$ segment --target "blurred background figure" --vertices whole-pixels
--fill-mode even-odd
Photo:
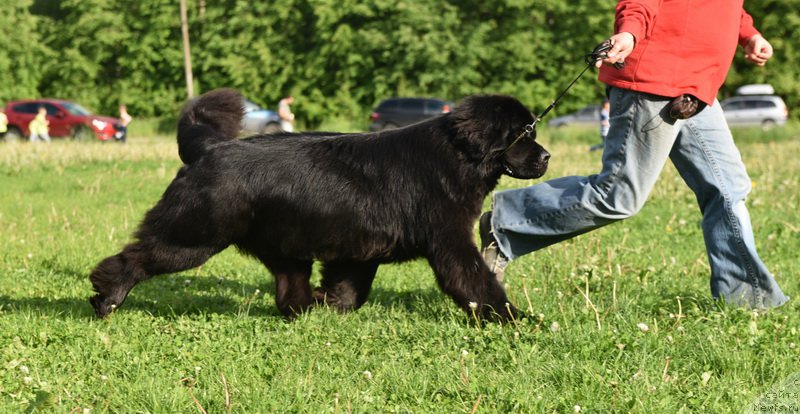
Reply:
[[[293,132],[294,130],[293,123],[294,125],[295,116],[292,112],[290,107],[294,102],[294,98],[292,95],[288,95],[279,101],[278,108],[278,113],[281,120],[281,128],[286,132]]]
[[[594,151],[602,149],[604,145],[605,139],[609,131],[610,125],[609,117],[610,111],[610,104],[608,99],[605,99],[602,104],[600,112],[600,132],[601,142],[591,147],[590,146],[590,151]]]
[[[36,142],[40,139],[50,144],[49,127],[49,122],[46,118],[47,112],[45,106],[39,106],[37,114],[29,124],[30,138],[29,138],[31,142]]]
[[[3,105],[0,102],[0,141],[4,140],[6,133],[8,130],[8,120],[6,115],[5,114],[2,110]]]
[[[125,104],[121,104],[119,107],[119,117],[120,121],[119,126],[117,130],[116,138],[125,144],[127,137],[127,132],[128,126],[132,120],[132,116],[127,112],[127,108]]]

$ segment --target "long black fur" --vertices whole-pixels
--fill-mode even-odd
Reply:
[[[242,113],[242,97],[235,91],[221,88],[188,103],[180,117],[178,135],[179,153],[184,164],[157,204],[146,215],[136,232],[134,241],[117,254],[101,261],[89,277],[97,294],[89,300],[101,318],[122,304],[134,284],[159,274],[178,272],[198,266],[231,244],[261,260],[276,278],[276,303],[281,312],[290,317],[321,301],[343,310],[359,308],[366,300],[379,264],[426,257],[441,288],[466,312],[474,302],[479,315],[511,318],[517,312],[483,261],[473,239],[473,229],[484,200],[504,173],[519,178],[538,178],[546,171],[549,155],[532,136],[505,150],[533,119],[529,110],[512,97],[492,95],[468,97],[453,112],[398,130],[360,134],[291,134],[282,137],[260,136],[236,140]],[[312,292],[309,281],[313,260],[324,262],[322,285]]]

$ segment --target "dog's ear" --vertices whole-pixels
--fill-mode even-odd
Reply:
[[[481,161],[489,154],[503,148],[507,145],[505,137],[509,134],[510,127],[509,122],[509,114],[505,112],[501,101],[506,97],[491,96],[471,96],[464,99],[455,109],[451,115],[453,120],[456,132],[454,143],[470,160]]]
[[[533,121],[533,115],[519,101],[509,96],[497,95],[480,95],[465,98],[452,114],[456,131],[455,142],[470,159],[484,160],[488,154],[503,152],[522,131],[525,125]]]

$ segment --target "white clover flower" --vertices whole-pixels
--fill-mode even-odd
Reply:
[[[326,342],[325,345],[326,346],[330,347],[332,345],[331,342]]]
[[[637,326],[640,331],[645,333],[649,331],[649,326],[644,323],[638,323]]]
[[[549,328],[551,332],[555,332],[559,331],[560,327],[560,325],[558,322],[554,321],[550,326],[550,328]]]
[[[705,372],[703,372],[701,376],[702,381],[702,385],[704,386],[708,383],[712,376],[712,373],[707,371]]]
[[[25,376],[23,379],[23,383],[27,385],[29,385],[33,383],[33,381],[32,377],[28,376]]]
[[[24,365],[20,365],[19,368],[19,369],[22,373],[27,375],[30,372],[28,367]]]
[[[105,375],[101,375],[100,377],[101,381],[105,382],[108,381],[108,377]]]
[[[794,342],[792,342],[789,344],[789,348],[791,349],[795,349],[796,345]]]
[[[84,408],[82,411],[83,414],[89,414],[91,413],[91,409],[89,408]]]
[[[369,371],[363,371],[362,376],[363,374],[364,379],[368,380],[372,380],[373,376],[371,372]]]
[[[469,302],[468,306],[472,311],[476,310],[478,306],[476,302]]]
[[[573,412],[575,413],[579,413],[583,410],[582,409],[580,405],[575,405],[573,408]]]
[[[189,286],[191,284],[191,280],[187,279],[183,281],[185,282],[183,283],[185,287]]]
[[[33,255],[32,253],[28,253],[27,256],[28,259],[32,259]]]
[[[469,354],[467,350],[462,350],[461,353],[462,356],[465,357]]]
[[[257,296],[261,293],[260,289],[256,289],[254,293],[255,293],[255,296]]]

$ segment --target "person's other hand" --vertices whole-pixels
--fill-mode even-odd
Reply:
[[[613,47],[607,52],[607,58],[596,62],[595,66],[599,68],[603,64],[607,64],[612,65],[619,62],[624,62],[625,58],[632,52],[635,46],[635,38],[630,32],[623,32],[613,35],[608,39],[611,40]]]
[[[761,35],[758,34],[751,37],[748,41],[745,47],[745,58],[749,61],[759,66],[764,66],[769,58],[771,58],[773,54],[773,49],[770,43]]]

